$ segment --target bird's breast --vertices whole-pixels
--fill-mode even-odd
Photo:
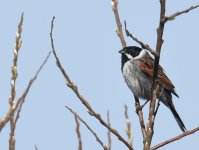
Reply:
[[[146,77],[138,67],[139,65],[139,61],[133,60],[126,62],[123,67],[123,74],[125,81],[130,89],[133,93],[136,96],[140,98],[147,99],[149,99],[150,98],[151,88],[152,83],[150,79]]]

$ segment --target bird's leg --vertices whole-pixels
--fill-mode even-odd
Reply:
[[[137,114],[139,110],[143,110],[142,109],[149,101],[148,99],[144,104],[140,106],[140,103],[138,98],[134,95],[134,97],[137,105],[138,103],[139,105],[138,104],[136,108],[136,112]]]
[[[136,110],[136,112],[143,109],[141,108],[145,108],[143,107],[150,101],[148,100]]]
[[[158,103],[156,109],[154,113],[154,116],[155,118],[160,105],[160,100],[158,98]]]

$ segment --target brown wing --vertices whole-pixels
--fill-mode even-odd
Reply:
[[[150,57],[152,56],[148,56],[146,57],[144,58],[146,59],[140,59],[141,62],[139,66],[142,71],[152,79],[153,77],[153,72],[154,60]],[[163,68],[159,65],[158,73],[158,77],[160,85],[161,85],[166,88],[166,89],[171,91],[174,92],[174,88],[175,88],[171,81],[170,80],[166,75],[164,72]]]

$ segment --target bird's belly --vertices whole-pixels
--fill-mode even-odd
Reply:
[[[126,66],[126,67],[124,66],[123,70],[123,74],[125,81],[130,89],[136,97],[144,99],[150,99],[151,91],[151,87],[152,85],[151,80],[146,77],[140,70],[136,69],[138,67],[135,67],[131,65],[131,67]]]

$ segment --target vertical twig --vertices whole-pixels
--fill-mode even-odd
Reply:
[[[138,98],[134,95],[135,102],[135,106],[137,114],[139,118],[140,125],[142,133],[143,139],[143,144],[145,142],[146,136],[146,130],[144,120],[142,109],[140,109],[141,107],[140,103]]]
[[[21,35],[22,31],[23,19],[23,14],[22,12],[20,21],[18,25],[18,30],[16,34],[16,41],[14,49],[14,55],[13,64],[11,68],[12,72],[11,83],[11,94],[9,98],[10,109],[11,108],[13,108],[15,104],[15,103],[14,99],[15,101],[16,91],[15,87],[17,76],[18,76],[17,69],[17,65],[18,55],[22,42]],[[15,128],[14,117],[14,113],[11,117],[10,115],[10,133],[9,146],[9,150],[15,150]]]
[[[159,55],[160,56],[155,56],[154,70],[153,75],[153,83],[151,93],[151,97],[150,106],[148,122],[147,127],[147,135],[144,146],[146,150],[149,150],[150,148],[153,135],[154,131],[153,129],[155,116],[154,116],[156,100],[156,94],[158,90],[158,69],[160,57],[161,48],[163,43],[163,34],[165,22],[164,23],[165,14],[166,8],[165,10],[166,0],[160,0],[160,15],[159,26],[157,30],[157,36],[156,51]]]
[[[36,144],[35,146],[35,150],[39,150]]]
[[[108,139],[108,150],[111,150],[112,141],[111,137],[111,133],[109,129],[107,133]],[[108,110],[107,113],[107,121],[109,126],[111,126],[110,121],[110,114]]]
[[[129,140],[129,146],[130,144],[132,148],[133,146],[133,135],[131,127],[131,125],[128,115],[128,109],[127,105],[124,105],[125,111],[124,113],[126,121],[126,133]]]
[[[118,4],[118,0],[112,0],[111,5],[112,3],[112,9],[114,13],[117,26],[116,31],[117,34],[119,38],[122,45],[122,47],[126,47],[126,42],[123,35],[122,26],[119,15],[118,10],[118,6],[117,8]]]
[[[76,126],[76,130],[78,141],[78,150],[82,150],[82,143],[81,136],[80,127],[80,123],[79,123],[77,115],[75,113],[74,117],[75,117]]]

